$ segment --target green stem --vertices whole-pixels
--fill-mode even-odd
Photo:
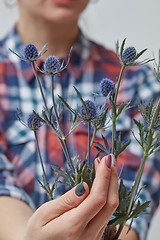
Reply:
[[[63,150],[64,153],[66,157],[67,161],[73,172],[74,173],[75,171],[74,166],[72,162],[72,160],[70,156],[66,140],[61,127],[58,115],[55,101],[54,92],[54,75],[51,75],[51,79],[52,87],[51,85],[52,93],[52,98],[53,106],[54,110],[57,123],[58,127],[59,130],[61,135],[61,139],[59,139],[61,143]]]
[[[150,147],[152,143],[148,144],[150,145],[147,145],[146,149],[144,151],[144,156],[138,171],[136,179],[132,190],[130,202],[127,210],[127,214],[129,217],[130,212],[132,208],[133,202],[137,192],[139,186],[143,171],[145,163],[149,154]],[[158,102],[158,103],[154,112],[150,125],[148,133],[148,137],[146,138],[148,139],[152,138],[153,133],[152,132],[152,127],[156,117],[159,111],[160,107],[160,98]],[[122,230],[125,223],[124,221],[119,227],[119,228],[115,237],[114,240],[118,239],[119,236]]]
[[[130,200],[126,215],[129,216],[130,214],[130,212],[132,208],[133,202],[139,186],[140,182],[144,167],[146,160],[148,156],[148,154],[146,153],[144,153],[144,156],[138,171],[137,175],[132,191]],[[124,226],[126,221],[123,221],[125,222],[121,223],[115,237],[114,236],[114,240],[118,239],[119,236]]]
[[[114,99],[114,103],[116,104],[118,93],[120,85],[122,78],[123,73],[126,66],[127,65],[123,65],[120,72],[117,85],[115,94]]]
[[[90,145],[90,150],[92,148],[96,134],[97,130],[97,128],[94,128],[93,136],[92,137]],[[88,153],[87,151],[86,158],[87,160],[88,158]]]
[[[50,200],[53,200],[53,196],[52,191],[49,191],[48,195],[49,195]]]
[[[75,173],[75,169],[71,158],[69,152],[67,144],[66,139],[63,140],[65,150],[66,158],[69,165],[73,172],[74,173]]]
[[[47,187],[48,185],[47,179],[44,166],[41,154],[38,142],[37,135],[36,131],[34,131],[35,138],[38,152],[39,156],[42,169],[43,174],[44,186]]]
[[[34,61],[31,62],[31,63],[35,76],[38,83],[39,87],[42,97],[45,107],[47,111],[48,112],[49,112],[46,102],[42,87],[39,79],[38,74],[35,67]]]
[[[91,121],[88,121],[88,154],[87,163],[89,167],[90,165],[90,153],[91,147],[90,149],[91,135]]]
[[[112,154],[114,154],[114,148],[116,137],[116,118],[112,118]]]
[[[127,213],[128,217],[132,208],[133,202],[137,192],[140,182],[143,172],[144,166],[148,156],[149,156],[149,153],[151,142],[150,145],[147,146],[144,152],[144,156],[138,171],[136,179],[132,190],[130,202],[128,207],[126,215]],[[152,128],[154,121],[154,120],[156,116],[159,111],[160,105],[160,99],[157,105],[151,121],[148,133],[148,137],[146,138],[150,139],[152,137],[151,135],[153,134],[151,128],[152,130]],[[122,230],[125,223],[124,221],[120,226],[114,239],[118,239],[119,236]]]
[[[52,93],[52,98],[53,106],[54,110],[57,123],[59,131],[60,131],[61,137],[63,140],[65,138],[61,127],[58,115],[55,101],[54,92],[54,75],[51,75],[51,81],[52,87],[51,85]]]
[[[130,211],[131,210],[135,195],[136,195],[136,192],[139,186],[140,181],[144,167],[144,165],[148,156],[148,153],[144,153],[144,156],[140,166],[138,172],[134,185],[132,190],[130,202],[127,210],[127,215],[129,215]]]
[[[149,153],[150,147],[152,143],[149,143],[151,144],[147,146],[144,152],[144,156],[140,166],[138,172],[135,182],[135,183],[132,190],[130,202],[127,212],[127,214],[129,214],[133,203],[134,199],[135,196],[140,183],[140,181],[143,171],[146,160],[149,155]],[[148,137],[147,137],[148,139],[152,138],[153,132],[152,134],[152,129],[151,131],[154,121],[154,120],[156,116],[159,111],[160,105],[160,100],[159,100],[153,115],[150,125],[148,133]]]
[[[114,106],[112,106],[112,154],[114,154],[114,146],[116,139],[116,118],[117,120],[116,111],[116,105],[118,93],[120,85],[122,78],[123,73],[126,65],[123,65],[120,72],[117,85],[115,93],[113,100],[114,102]]]

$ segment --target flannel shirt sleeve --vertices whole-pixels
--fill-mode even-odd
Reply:
[[[16,198],[21,200],[28,204],[32,209],[36,209],[35,208],[34,204],[31,198],[21,187],[17,180],[16,175],[16,168],[14,164],[7,158],[7,146],[4,133],[3,134],[2,129],[0,125],[0,195],[3,196],[8,196]],[[2,114],[0,114],[0,123],[2,120]]]
[[[141,181],[139,189],[143,187],[140,195],[140,199],[141,204],[147,201],[151,201],[149,207],[143,212],[148,214],[142,214],[137,218],[133,219],[132,227],[137,232],[139,236],[139,240],[146,240],[147,234],[153,215],[159,204],[160,196],[160,160],[159,155],[160,157],[160,151],[158,151],[151,155],[146,161]],[[136,94],[136,98],[143,102],[144,100],[146,103],[152,99],[154,99],[156,104],[159,97],[160,89],[160,84],[155,77],[155,76],[151,69],[147,66],[148,67],[143,67],[138,79],[137,83]],[[142,157],[143,156],[143,152],[141,148],[137,143],[131,134],[131,143],[128,149],[131,153],[137,154]],[[125,180],[127,181],[127,185],[130,185],[130,189],[134,183],[129,180],[130,176],[128,175]],[[135,133],[138,139],[138,132],[134,125],[132,129]],[[133,118],[138,119],[136,118],[141,118],[137,111],[133,117]],[[136,179],[137,170],[134,174]],[[131,223],[128,220],[127,224]],[[131,160],[133,161],[133,159],[128,159]]]
[[[32,209],[36,209],[33,202],[29,195],[24,191],[20,185],[17,180],[16,173],[16,168],[14,164],[10,161],[7,150],[7,142],[5,136],[5,130],[4,126],[5,118],[5,112],[2,108],[2,105],[0,107],[0,195],[3,196],[10,196],[21,200],[28,204]],[[7,102],[5,100],[7,99],[5,95],[6,90],[7,91],[4,87],[4,79],[3,64],[0,64],[0,82],[1,86],[0,97],[1,104],[6,105],[5,104],[3,104]],[[8,105],[10,104],[8,101]]]

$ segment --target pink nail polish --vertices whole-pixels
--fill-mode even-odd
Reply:
[[[98,163],[102,162],[101,161],[100,157],[98,157],[97,160]]]
[[[107,155],[106,158],[106,164],[109,169],[111,166],[111,155]]]
[[[116,162],[115,157],[112,153],[111,155],[111,164],[116,167]]]

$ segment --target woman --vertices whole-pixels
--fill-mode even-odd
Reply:
[[[56,93],[60,93],[73,107],[77,105],[76,93],[72,91],[71,86],[76,84],[83,97],[91,97],[91,92],[96,92],[100,80],[104,77],[109,77],[116,80],[120,69],[120,63],[114,53],[86,39],[80,31],[78,25],[78,20],[81,13],[88,5],[89,0],[17,0],[20,16],[18,23],[0,43],[0,76],[1,88],[0,92],[1,100],[1,116],[0,120],[1,144],[1,160],[0,192],[2,196],[0,200],[1,211],[0,222],[1,229],[0,238],[7,240],[11,239],[22,240],[60,239],[97,240],[101,239],[104,229],[118,204],[118,178],[113,155],[106,156],[100,161],[95,158],[96,177],[92,188],[90,194],[86,183],[81,184],[66,193],[56,200],[45,203],[48,199],[46,194],[42,191],[39,185],[35,179],[41,177],[41,170],[39,166],[39,162],[33,138],[30,132],[18,124],[15,115],[17,107],[21,109],[25,114],[31,113],[33,109],[38,112],[44,108],[37,85],[30,65],[17,59],[8,50],[10,47],[13,51],[18,52],[23,48],[24,44],[33,43],[40,50],[44,44],[48,43],[48,50],[38,63],[39,67],[47,56],[53,55],[59,58],[65,58],[72,45],[73,49],[71,59],[69,64],[67,70],[63,71],[56,83],[55,88]],[[51,165],[56,164],[63,168],[65,163],[63,155],[58,142],[50,129],[44,126],[43,130],[38,132],[38,136],[42,153],[47,170],[47,176],[51,183],[53,180]],[[70,138],[70,149],[73,154],[84,154],[86,143],[85,131],[83,126]],[[50,104],[51,96],[49,95],[50,85],[48,78],[40,74],[47,99],[48,104]],[[136,69],[133,75],[139,79],[138,83],[143,82],[144,78],[148,75],[148,71],[146,67],[143,79],[139,77],[145,70]],[[140,158],[131,153],[128,159],[128,171],[131,171],[130,167],[130,157],[136,157],[137,160],[134,166],[137,170]],[[123,239],[138,239],[137,233],[133,230],[128,235],[123,237]],[[59,187],[55,193],[55,197],[61,195],[66,190]],[[133,79],[129,70],[124,80],[127,83],[128,78]],[[153,93],[150,89],[149,98],[157,92],[157,88]],[[127,100],[133,97],[131,93]],[[64,121],[64,127],[68,123]],[[124,133],[128,130],[124,128]]]

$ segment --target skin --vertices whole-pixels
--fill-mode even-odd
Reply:
[[[34,212],[23,202],[9,197],[0,197],[0,203],[3,204],[3,209],[1,206],[1,216],[0,220],[1,232],[1,239],[10,240],[14,239],[19,240],[62,240],[101,240],[104,229],[113,213],[118,205],[118,177],[116,167],[112,165],[109,169],[106,164],[106,157],[104,157],[99,164],[96,158],[95,162],[96,176],[90,194],[87,184],[84,182],[85,191],[83,195],[79,197],[75,193],[75,188],[72,189],[58,199],[50,201],[44,204]]]
[[[18,30],[22,40],[25,44],[31,42],[36,45],[39,51],[44,44],[48,43],[48,50],[46,55],[45,53],[45,58],[49,55],[54,55],[58,57],[62,56],[68,52],[76,40],[78,35],[79,30],[78,25],[78,21],[80,13],[85,9],[89,1],[90,0],[75,0],[70,2],[66,4],[57,4],[56,1],[58,0],[34,0],[36,1],[28,0],[18,0],[19,9],[20,15],[20,20],[18,24]]]
[[[84,183],[85,193],[79,198],[75,193],[75,188],[69,191],[58,199],[44,204],[34,212],[22,201],[9,197],[0,197],[0,210],[1,214],[0,223],[0,238],[3,240],[28,240],[32,239],[37,240],[56,240],[60,239],[77,240],[100,240],[103,233],[104,229],[113,213],[118,205],[118,179],[116,167],[112,165],[109,169],[105,163],[105,158],[103,158],[100,163],[95,159],[96,177],[93,186],[89,195],[88,185]],[[58,57],[62,56],[68,52],[77,39],[79,30],[78,25],[78,20],[81,13],[88,5],[89,0],[72,0],[63,2],[59,0],[17,0],[19,8],[20,18],[17,26],[19,34],[24,44],[33,43],[40,50],[44,44],[48,43],[48,50],[44,57],[51,55]],[[133,229],[127,236],[121,235],[121,238],[127,240],[138,240],[137,236]]]

